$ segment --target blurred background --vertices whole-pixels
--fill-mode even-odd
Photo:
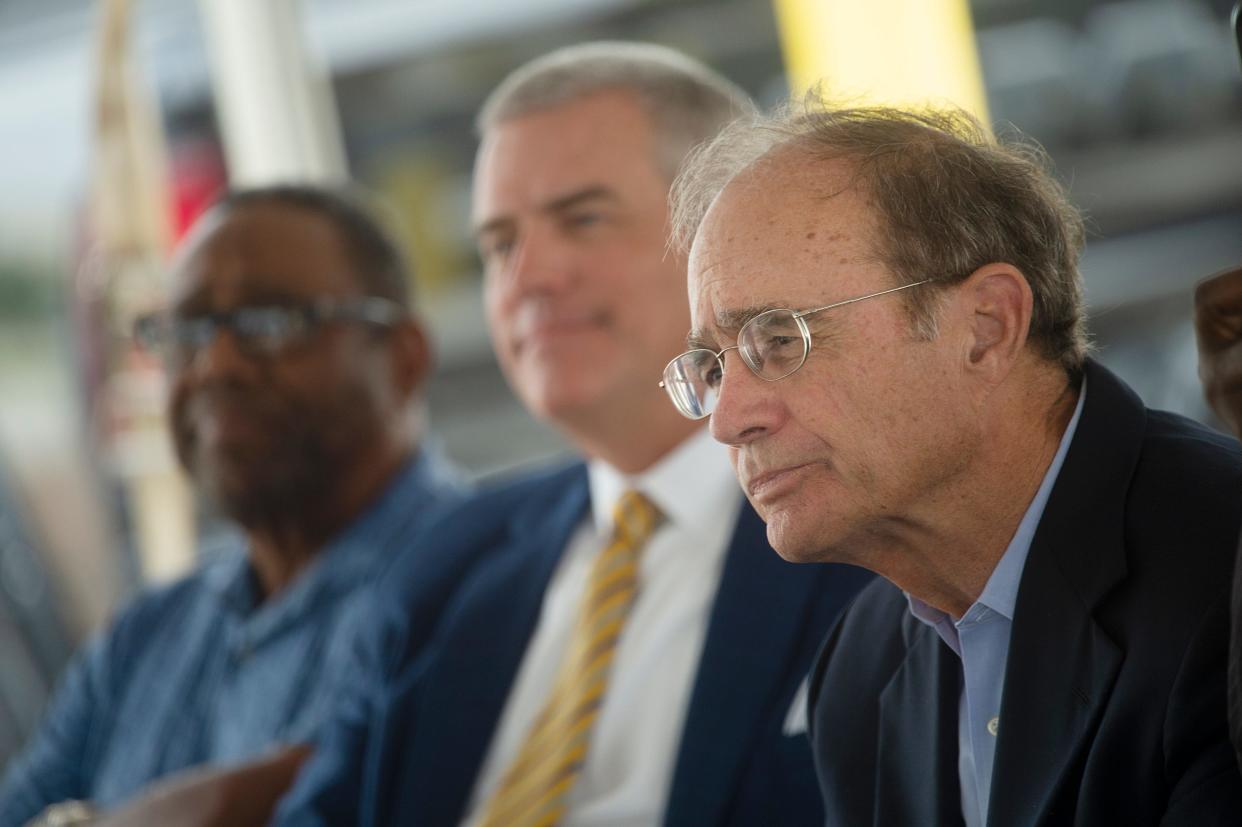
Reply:
[[[222,101],[252,80],[221,70],[231,37],[254,32],[255,18],[221,16],[214,0],[132,0],[126,37],[109,28],[103,0],[0,0],[0,766],[32,726],[51,683],[72,648],[144,581],[172,576],[192,561],[184,554],[153,555],[145,546],[189,549],[185,538],[142,515],[182,509],[187,496],[173,474],[159,416],[162,389],[158,370],[126,348],[117,323],[137,299],[160,293],[160,277],[133,252],[145,243],[165,251],[229,177]],[[415,255],[420,303],[438,340],[440,369],[430,389],[432,424],[448,454],[473,474],[486,474],[564,452],[558,436],[526,415],[511,396],[493,361],[483,321],[479,272],[468,225],[473,113],[493,84],[516,65],[559,45],[599,38],[653,41],[680,49],[724,72],[767,106],[788,95],[800,48],[818,48],[814,32],[800,31],[814,2],[758,0],[277,0],[284,17],[266,15],[269,65],[296,64],[315,81],[310,117],[324,127],[318,151],[386,199],[393,225]],[[1242,74],[1227,22],[1232,0],[970,0],[965,40],[949,42],[940,30],[916,21],[901,34],[918,46],[961,54],[980,91],[977,106],[1001,134],[1017,129],[1044,145],[1089,220],[1090,236],[1083,265],[1098,357],[1138,389],[1148,403],[1211,423],[1198,386],[1190,312],[1194,282],[1242,259]],[[106,175],[136,160],[114,157],[142,145],[142,135],[155,136],[138,154],[152,173],[143,196]],[[863,23],[878,38],[909,2],[874,0]],[[822,49],[842,49],[853,33],[835,30]]]

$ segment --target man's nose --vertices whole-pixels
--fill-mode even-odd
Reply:
[[[779,428],[785,416],[785,410],[778,393],[777,383],[766,381],[754,374],[741,358],[736,349],[731,349],[721,357],[725,364],[715,406],[710,418],[710,428],[713,438],[724,444],[736,447],[757,440]]]
[[[574,283],[577,273],[576,258],[568,245],[555,237],[555,234],[545,229],[535,229],[528,232],[521,238],[508,268],[508,281],[511,289],[523,293],[549,293],[564,289]]]
[[[192,373],[199,379],[234,378],[253,375],[257,368],[255,358],[243,344],[238,334],[228,325],[217,326],[209,339],[185,355],[181,368],[181,373]]]

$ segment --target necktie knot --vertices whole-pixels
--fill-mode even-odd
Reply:
[[[643,494],[635,490],[626,490],[613,506],[615,542],[623,542],[633,547],[641,546],[650,536],[663,520],[663,514],[653,502]]]

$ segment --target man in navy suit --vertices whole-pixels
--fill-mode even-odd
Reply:
[[[1120,380],[1088,358],[1078,260],[1083,223],[1061,188],[1029,151],[1000,144],[965,114],[810,106],[727,130],[684,171],[674,198],[678,237],[693,237],[689,260],[693,349],[672,361],[664,377],[675,402],[690,417],[707,415],[780,554],[790,560],[853,562],[882,574],[857,597],[825,644],[811,677],[812,737],[829,825],[1236,825],[1242,822],[1242,784],[1227,735],[1225,693],[1229,590],[1242,496],[1242,453],[1235,442],[1176,415],[1148,410]]]
[[[762,525],[736,488],[724,452],[702,428],[670,411],[654,380],[680,347],[688,324],[684,258],[667,250],[667,190],[687,150],[749,107],[735,87],[683,56],[654,46],[600,43],[558,51],[517,70],[492,94],[481,114],[472,218],[485,270],[486,313],[496,352],[507,379],[530,410],[563,431],[586,461],[521,479],[476,498],[428,533],[434,540],[412,559],[443,559],[440,576],[394,577],[380,630],[339,725],[324,738],[276,821],[282,824],[519,824],[539,822],[535,813],[496,819],[493,802],[553,692],[593,564],[612,530],[611,508],[625,490],[637,490],[653,502],[663,517],[640,557],[637,594],[623,624],[583,758],[571,771],[559,824],[668,825],[818,824],[822,817],[805,730],[804,678],[817,641],[868,575],[849,566],[791,567],[767,546]]]

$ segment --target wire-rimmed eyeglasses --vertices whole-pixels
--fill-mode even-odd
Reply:
[[[309,340],[325,325],[336,322],[354,322],[388,328],[409,315],[406,309],[396,302],[382,297],[367,296],[349,299],[325,299],[296,305],[247,305],[227,311],[187,315],[153,313],[136,319],[133,331],[134,338],[143,348],[161,355],[171,366],[185,366],[200,350],[206,349],[223,328],[230,331],[239,350],[249,357],[271,357]]]
[[[804,364],[811,349],[812,337],[805,320],[810,315],[925,284],[932,279],[924,280],[802,311],[780,308],[765,310],[746,322],[739,331],[736,345],[723,348],[718,352],[703,348],[690,350],[672,359],[665,368],[660,386],[665,389],[678,411],[689,419],[701,419],[710,415],[715,407],[724,370],[723,353],[736,349],[750,370],[757,376],[768,381],[777,381],[794,373]]]

